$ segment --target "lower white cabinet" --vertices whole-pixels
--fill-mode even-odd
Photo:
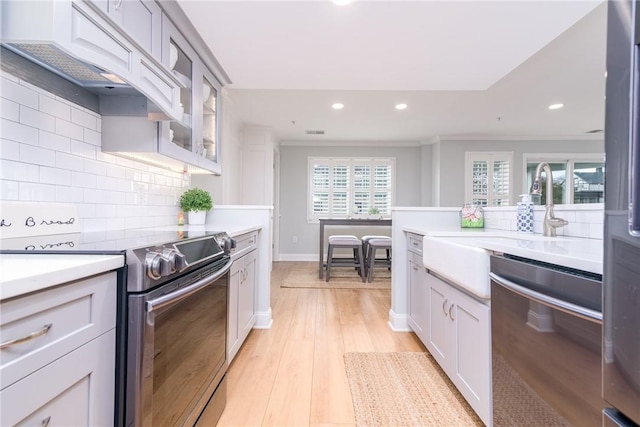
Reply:
[[[256,322],[256,279],[258,255],[257,246],[257,233],[250,233],[237,238],[237,245],[236,253],[238,257],[232,264],[230,276],[228,329],[228,361],[230,364]]]
[[[116,287],[116,274],[111,272],[2,302],[0,306],[0,334],[3,347],[0,351],[0,425],[69,425],[112,426],[114,421]]]
[[[425,343],[427,339],[427,331],[429,319],[429,301],[428,297],[429,295],[427,283],[427,271],[423,264],[422,256],[409,250],[408,257],[409,299],[408,298],[409,317],[409,325],[419,338]]]
[[[486,425],[491,425],[492,406],[491,395],[491,359],[490,310],[489,306],[430,274],[426,274],[427,299],[429,307],[427,311],[428,315],[425,345],[461,393]]]

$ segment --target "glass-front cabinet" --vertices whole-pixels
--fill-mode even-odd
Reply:
[[[221,85],[200,59],[195,51],[167,17],[163,19],[163,62],[181,83],[180,99],[182,114],[181,120],[161,122],[159,136],[159,152],[188,164],[190,173],[220,173],[218,128],[219,96]]]

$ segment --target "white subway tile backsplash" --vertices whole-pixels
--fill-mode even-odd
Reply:
[[[60,152],[56,152],[56,167],[62,169],[78,171],[84,171],[84,166],[83,159],[79,157],[73,155]]]
[[[56,153],[51,150],[33,146],[29,145],[22,144],[20,148],[20,161],[24,163],[41,165],[46,166],[54,166],[56,163]]]
[[[20,105],[15,102],[5,98],[0,98],[0,117],[9,120],[17,122],[19,121],[19,115]]]
[[[67,203],[80,203],[84,202],[84,194],[83,189],[75,187],[69,186],[56,186],[56,202]],[[79,211],[80,218],[83,217]]]
[[[41,94],[39,100],[39,109],[43,112],[64,120],[69,121],[71,120],[71,106],[54,98],[47,96]]]
[[[84,171],[98,176],[106,176],[106,171],[107,166],[105,163],[90,159],[83,159],[84,167]]]
[[[83,141],[87,143],[97,147],[101,147],[101,134],[100,132],[85,128],[84,131],[84,137]]]
[[[0,139],[0,158],[10,160],[19,160],[19,150],[20,144],[17,142],[4,139]]]
[[[18,181],[14,181],[0,180],[0,198],[3,200],[9,200],[13,201],[15,200],[19,200],[19,187],[20,183]]]
[[[35,183],[25,182],[20,182],[19,187],[19,194],[20,200],[27,201],[36,201],[55,202],[56,192],[55,194],[56,186],[52,185]]]
[[[38,109],[39,96],[37,92],[14,81],[8,79],[3,76],[0,86],[1,86],[2,90],[1,96],[17,103],[31,108]]]
[[[71,154],[75,154],[75,155],[91,159],[96,159],[96,151],[100,149],[90,144],[88,144],[78,140],[71,139]]]
[[[85,188],[97,188],[97,184],[98,176],[88,173],[80,172],[73,171],[71,177],[74,187]]]
[[[55,133],[64,136],[77,140],[83,140],[84,132],[82,127],[69,121],[57,118],[55,120]]]
[[[64,186],[70,186],[72,183],[72,172],[67,170],[59,169],[54,167],[50,167],[40,166],[39,173],[39,177],[40,183],[61,185]]]
[[[4,180],[8,180],[30,182],[39,182],[39,167],[35,165],[26,164],[16,161],[4,160],[0,160],[0,178]]]
[[[126,170],[124,167],[117,165],[109,165],[107,168],[107,176],[112,177],[124,179],[126,178]]]
[[[52,132],[55,130],[55,117],[34,109],[24,106],[20,106],[20,123],[25,125],[44,130]]]
[[[76,107],[71,108],[71,122],[94,131],[97,129],[97,116],[93,113],[89,113],[80,109]]]
[[[115,217],[111,218],[106,218],[106,228],[109,229],[125,229],[126,227],[126,222],[124,217]]]
[[[59,135],[49,132],[43,130],[39,130],[39,146],[41,147],[50,149],[56,151],[67,153],[71,153],[71,140],[67,137]]]
[[[38,145],[38,129],[16,122],[4,119],[0,119],[1,138],[31,145]]]
[[[178,211],[177,200],[189,183],[189,176],[100,152],[102,119],[95,113],[20,80],[5,72],[0,72],[2,78],[0,114],[0,200],[18,200],[51,201],[73,204],[77,207],[83,230],[98,231],[175,224]]]

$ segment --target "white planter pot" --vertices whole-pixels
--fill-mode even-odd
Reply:
[[[188,223],[191,225],[200,225],[205,224],[206,218],[206,211],[189,211],[188,214]]]

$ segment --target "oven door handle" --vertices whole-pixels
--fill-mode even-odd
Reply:
[[[540,303],[552,308],[566,313],[598,324],[602,324],[602,313],[595,310],[590,309],[543,294],[517,284],[494,273],[490,273],[489,276],[495,283],[509,290],[526,298]]]
[[[188,286],[171,293],[146,302],[146,312],[151,313],[167,306],[178,302],[192,295],[213,282],[214,282],[227,273],[230,269],[233,261],[229,260],[223,267],[214,274],[206,277]]]

